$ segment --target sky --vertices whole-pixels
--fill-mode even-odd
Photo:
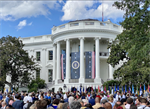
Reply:
[[[95,0],[68,0],[62,1],[64,0],[56,0],[58,1],[52,0],[39,0],[41,1],[27,0],[13,0],[9,1],[5,0],[6,1],[2,0],[0,2],[0,38],[4,36],[4,37],[8,35],[16,37],[27,37],[45,35],[51,34],[51,30],[54,25],[57,26],[61,25],[70,21],[77,20],[86,19],[90,18],[91,19],[97,19],[102,22],[102,6],[103,8],[103,15],[104,21],[107,21],[109,18],[113,23],[117,24],[122,21],[123,21],[123,16],[124,12],[112,6],[114,2],[114,0],[99,0],[101,1]]]

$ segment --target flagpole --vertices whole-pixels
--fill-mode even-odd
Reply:
[[[102,23],[103,21],[103,0],[102,1]]]

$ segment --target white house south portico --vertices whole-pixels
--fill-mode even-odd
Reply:
[[[30,56],[34,56],[39,64],[41,68],[41,71],[35,73],[35,77],[39,76],[41,78],[45,80],[49,89],[55,88],[55,92],[56,91],[63,87],[64,83],[67,87],[66,91],[72,87],[79,87],[81,83],[83,87],[88,87],[93,86],[97,88],[99,86],[97,85],[102,85],[104,81],[106,81],[109,79],[113,79],[113,72],[114,68],[106,62],[109,55],[110,49],[107,49],[109,43],[115,39],[117,35],[121,33],[122,31],[122,27],[115,24],[114,24],[109,20],[105,22],[101,22],[97,20],[93,19],[83,19],[85,20],[80,20],[72,21],[68,23],[58,26],[54,26],[52,29],[52,34],[50,35],[38,36],[33,37],[21,38],[21,39],[25,45],[24,49],[28,51],[29,55]]]

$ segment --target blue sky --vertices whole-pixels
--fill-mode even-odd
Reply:
[[[103,4],[104,21],[108,20],[109,19],[114,23],[118,24],[118,22],[123,20],[123,16],[124,12],[121,10],[119,10],[114,7],[111,5],[115,2],[111,0],[109,2],[108,0],[98,1],[93,0],[87,1],[74,1],[76,0],[70,1],[64,1],[60,0],[56,1],[47,1],[43,0],[45,1],[0,1],[0,38],[9,35],[19,37],[27,37],[43,35],[51,34],[51,29],[53,25],[57,26],[68,22],[73,20],[86,19],[88,18],[102,20],[102,6]]]

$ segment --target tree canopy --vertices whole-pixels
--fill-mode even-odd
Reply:
[[[39,70],[38,64],[35,63],[33,57],[29,57],[27,52],[23,49],[24,45],[20,39],[19,41],[19,38],[14,37],[7,35],[9,36],[3,37],[0,40],[0,76],[0,83],[4,85],[4,84],[8,84],[10,87],[14,86],[14,88],[19,88],[21,86],[27,86],[34,77],[33,78],[33,73]],[[6,75],[9,75],[11,78],[11,82],[10,84],[7,80],[6,82]]]
[[[46,85],[45,80],[39,78],[35,78],[37,79],[31,81],[31,82],[28,86],[29,92],[35,91],[35,93],[38,89],[42,89],[46,87]]]
[[[120,83],[123,85],[131,83],[135,84],[142,84],[150,82],[150,0],[122,0],[115,2],[113,5],[117,8],[123,10],[124,10],[125,13],[123,17],[124,17],[124,21],[120,22],[121,25],[124,29],[122,33],[118,35],[114,41],[113,42],[108,48],[111,48],[111,52],[109,57],[107,61],[110,64],[114,67],[117,65],[119,65],[122,60],[123,64],[123,65],[116,70],[115,70],[114,74],[114,78],[119,78],[119,80],[123,82]]]

